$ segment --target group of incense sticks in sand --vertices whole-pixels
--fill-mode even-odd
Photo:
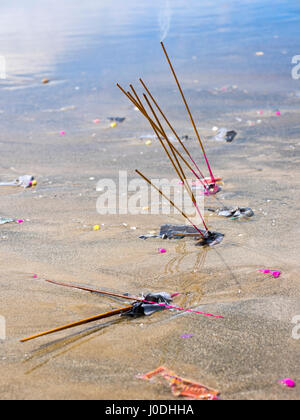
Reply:
[[[159,105],[142,79],[140,79],[141,84],[146,92],[143,96],[150,111],[148,112],[142,101],[133,86],[134,85],[130,85],[131,92],[127,91],[117,83],[119,88],[149,122],[181,182],[184,186],[203,224],[205,231],[199,229],[183,211],[142,173],[138,170],[135,172],[140,176],[150,185],[158,191],[162,197],[169,201],[174,208],[181,213],[183,217],[191,223],[200,238],[206,244],[210,245],[213,241],[210,241],[212,233],[209,230],[202,215],[190,184],[188,183],[185,170],[189,170],[192,174],[203,187],[205,195],[216,194],[219,190],[217,184],[217,180],[214,176],[198,131],[194,120],[175,72],[163,43],[161,43],[163,50],[168,62],[187,111],[194,130],[202,151],[205,162],[209,172],[209,178],[206,178],[184,143],[171,124]],[[171,141],[157,115],[157,111],[170,129],[188,157],[186,159]],[[187,169],[184,170],[184,164]]]
[[[190,228],[194,229],[192,232],[187,229],[183,231],[179,225],[172,237],[190,235],[199,239],[203,245],[208,245],[212,246],[218,243],[223,239],[223,235],[214,232],[210,232],[202,215],[191,187],[187,180],[186,174],[183,168],[184,166],[196,177],[197,181],[204,189],[204,195],[216,194],[219,190],[217,182],[221,178],[215,178],[210,165],[202,142],[192,115],[170,60],[163,43],[161,43],[162,47],[184,103],[200,146],[209,174],[208,179],[203,173],[178,135],[146,85],[141,78],[140,81],[146,92],[143,96],[151,112],[152,116],[150,116],[133,86],[130,86],[132,92],[126,91],[118,84],[117,85],[122,91],[149,122],[153,130],[186,190],[204,226],[204,230],[195,225],[187,214],[182,210],[144,175],[138,170],[135,171],[149,184],[154,188],[179,211],[186,220],[191,224]],[[152,311],[147,312],[150,314],[154,312],[153,308],[158,307],[165,309],[170,309],[199,314],[222,319],[222,316],[204,313],[195,310],[177,307],[169,304],[177,294],[172,295],[166,298],[164,293],[147,295],[155,298],[150,300],[145,297],[139,298],[98,290],[72,284],[49,281],[49,282],[63,286],[75,288],[100,294],[135,301],[132,305],[127,306],[53,329],[21,340],[23,342],[81,325],[117,315],[124,314],[129,314],[136,315],[137,302],[143,305],[152,305]],[[171,141],[162,125],[154,108],[155,107],[176,138],[186,154],[187,158],[183,156]]]

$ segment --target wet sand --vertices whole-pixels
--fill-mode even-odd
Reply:
[[[0,188],[1,216],[26,219],[22,225],[0,225],[0,306],[7,323],[7,339],[0,343],[0,399],[173,399],[168,386],[143,382],[135,376],[164,365],[178,374],[220,390],[222,399],[299,399],[299,387],[288,389],[278,384],[277,380],[288,377],[300,382],[299,351],[300,341],[292,338],[292,318],[300,313],[299,256],[299,149],[300,145],[299,98],[283,95],[273,99],[238,91],[215,95],[191,87],[187,92],[216,175],[225,181],[217,200],[209,198],[208,204],[250,206],[256,213],[250,221],[233,221],[206,214],[209,227],[226,235],[221,245],[211,249],[199,249],[189,238],[181,241],[141,240],[137,237],[166,223],[183,223],[180,216],[123,215],[101,216],[96,213],[96,182],[103,178],[118,179],[118,170],[127,170],[132,178],[136,167],[152,177],[162,176],[172,179],[174,175],[156,140],[149,148],[138,137],[150,131],[138,113],[121,97],[116,114],[127,118],[113,130],[105,124],[95,125],[91,114],[81,115],[80,106],[68,112],[45,113],[34,111],[18,116],[17,127],[0,134],[0,180],[13,180],[18,174],[33,173],[38,181],[38,187],[28,190]],[[69,282],[134,294],[150,291],[181,292],[174,304],[224,316],[224,320],[191,314],[166,311],[150,317],[133,320],[119,319],[98,322],[21,345],[20,338],[122,306],[122,301],[50,284],[45,279]],[[168,112],[180,133],[192,135],[191,127],[183,114],[179,97],[175,102],[165,94],[162,104],[170,104]],[[230,144],[218,143],[209,138],[215,125],[237,130],[239,136]],[[278,279],[258,273],[262,267],[283,271]],[[101,121],[117,109],[99,104]],[[194,156],[200,156],[200,149],[195,139],[187,143]],[[281,116],[277,116],[269,102],[281,104]],[[258,116],[256,103],[263,104],[264,114]],[[156,250],[163,246],[168,252],[161,256]],[[99,232],[92,231],[95,224],[104,225]],[[191,339],[182,339],[181,334],[195,334]],[[67,131],[66,136],[60,136],[58,127]],[[255,121],[254,127],[247,124],[248,120]],[[36,130],[29,130],[32,121]],[[24,132],[17,131],[23,124]]]

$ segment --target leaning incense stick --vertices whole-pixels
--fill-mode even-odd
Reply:
[[[175,203],[171,200],[157,187],[146,177],[140,172],[141,171],[136,170],[136,173],[142,177],[142,178],[162,195],[166,200],[170,202],[171,205],[185,217],[200,234],[204,239],[205,237],[201,231],[199,229],[190,219],[179,207],[175,205]]]
[[[195,166],[203,180],[206,181],[207,185],[206,187],[203,183],[203,185],[207,188],[208,186],[208,182],[196,163],[189,152],[187,148],[181,140],[169,121],[158,104],[142,79],[140,78],[139,80],[158,110],[175,136],[176,138]]]
[[[124,313],[129,311],[132,309],[132,305],[125,307],[110,311],[110,312],[103,313],[90,318],[84,319],[73,323],[58,327],[54,329],[37,334],[33,336],[22,339],[21,342],[26,342],[43,336],[51,334],[68,329],[78,326],[96,321],[102,319],[114,316],[115,315]]]
[[[173,166],[178,174],[186,189],[195,207],[197,212],[201,219],[206,231],[208,231],[206,224],[198,206],[197,202],[193,193],[186,179],[186,176],[177,158],[177,157],[172,148],[171,149],[172,153],[180,170],[181,174],[179,173],[175,164],[172,159],[170,159]],[[157,116],[146,95],[144,94],[145,99],[152,112],[162,131],[168,143],[169,144],[171,143],[170,142],[162,126],[161,125]],[[157,136],[159,137],[159,135],[155,129],[153,126],[153,128]]]
[[[162,132],[158,126],[154,122],[150,117],[141,103],[134,99],[130,92],[126,92],[118,83],[117,86],[124,94],[138,109],[145,117],[149,122],[153,129],[155,128],[159,133],[162,137],[164,137]],[[201,183],[206,189],[209,184],[207,179],[205,177],[203,180],[199,177],[190,165],[172,143],[170,141],[169,145],[174,151],[181,159],[193,174]],[[207,185],[206,186],[203,182],[203,181],[204,180]]]
[[[196,135],[200,145],[207,165],[212,181],[213,183],[215,178],[214,177],[209,163],[206,154],[204,147],[199,134],[195,123],[189,107],[186,100],[179,82],[174,69],[171,62],[166,50],[163,42],[161,42],[161,45],[170,67],[181,95],[186,108],[190,118],[192,124]]]
[[[144,302],[143,298],[138,298],[133,296],[129,296],[101,290],[87,287],[83,286],[76,286],[78,285],[68,283],[60,282],[52,280],[45,280],[48,282],[52,284],[73,288],[85,291],[97,293],[104,295],[106,295],[112,297],[116,297],[129,300]],[[179,295],[179,293],[175,293],[170,296],[173,298]]]
[[[208,229],[196,201],[195,197],[186,181],[186,177],[184,172],[179,162],[175,153],[170,145],[171,144],[157,116],[146,95],[144,93],[144,97],[156,121],[159,126],[159,130],[168,143],[170,147],[175,160],[178,166],[177,167],[175,163],[164,145],[162,140],[159,134],[157,129],[151,121],[152,121],[145,109],[140,99],[133,86],[131,84],[130,87],[139,105],[139,108],[143,109],[143,114],[147,117],[155,133],[163,147],[176,172],[183,183],[197,211],[207,232]],[[128,91],[126,96],[131,97],[130,93]]]

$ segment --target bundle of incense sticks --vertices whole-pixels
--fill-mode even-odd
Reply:
[[[182,98],[187,111],[200,146],[211,178],[206,178],[193,158],[185,145],[171,124],[146,85],[142,79],[140,79],[141,84],[146,92],[142,94],[150,112],[148,112],[141,99],[132,85],[130,85],[131,92],[124,89],[118,84],[117,85],[124,94],[134,105],[148,121],[176,172],[185,188],[202,222],[206,232],[206,235],[197,227],[185,213],[176,206],[172,200],[168,197],[159,189],[144,175],[140,171],[136,170],[137,174],[141,176],[144,180],[159,192],[175,208],[190,222],[202,238],[205,240],[210,233],[198,205],[194,194],[187,180],[183,165],[193,174],[204,188],[205,194],[216,193],[217,189],[216,183],[217,179],[214,176],[198,131],[189,107],[186,100],[171,62],[165,48],[163,42],[161,42],[162,47]],[[157,110],[174,135],[188,157],[185,158],[174,145],[171,141],[157,115]]]
[[[109,292],[102,290],[94,289],[89,287],[76,285],[74,284],[59,282],[50,280],[46,280],[47,282],[61,286],[73,288],[85,291],[97,293],[108,296],[112,297],[116,297],[133,301],[147,303],[164,307],[167,309],[173,309],[181,311],[222,319],[225,317],[206,313],[190,309],[178,307],[162,303],[145,300],[144,298],[140,298],[136,297]],[[120,308],[111,311],[99,314],[95,316],[81,320],[71,323],[46,331],[42,332],[20,340],[23,343],[48,335],[93,322],[103,319],[112,317],[116,315],[120,315],[128,312],[132,309],[132,305],[131,305]],[[170,296],[173,298],[179,295],[179,293],[174,293]]]

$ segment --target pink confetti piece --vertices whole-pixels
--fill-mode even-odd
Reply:
[[[165,249],[159,249],[159,252],[162,253],[162,254],[167,252],[167,250]]]
[[[281,116],[281,111],[276,111],[276,115],[279,116]]]
[[[100,119],[96,119],[92,121],[95,123],[96,124],[100,123]]]
[[[271,274],[274,278],[278,278],[281,274],[281,272],[279,271],[274,271],[267,269],[260,269],[259,271],[265,274]]]
[[[284,378],[286,379],[283,379],[277,382],[281,383],[290,388],[294,388],[296,385],[294,380],[293,382],[293,380],[289,378]]]
[[[16,223],[20,224],[24,223],[24,220],[21,219],[16,221],[18,222]]]
[[[278,278],[281,274],[281,272],[279,271],[273,271],[272,274],[274,278]]]
[[[34,279],[37,279],[38,276],[35,274],[33,276]]]
[[[185,338],[183,339],[187,338],[191,338],[194,337],[194,334],[185,334],[180,336],[182,337],[180,338]]]
[[[60,131],[60,135],[66,135],[66,132],[64,131]]]

